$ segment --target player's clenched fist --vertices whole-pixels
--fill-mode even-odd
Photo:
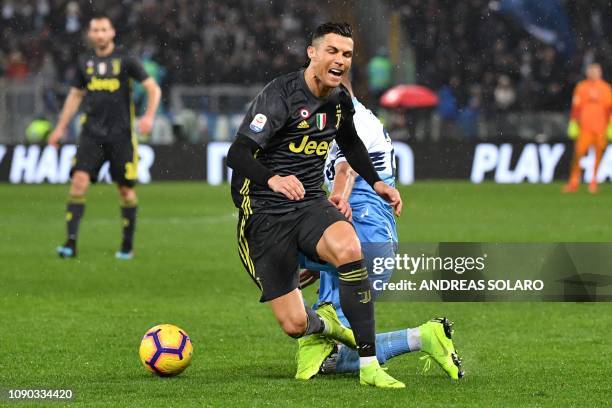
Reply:
[[[374,189],[377,194],[388,202],[393,208],[396,216],[400,216],[402,208],[402,201],[401,196],[398,190],[381,181],[379,181],[374,184]]]
[[[268,187],[275,192],[283,194],[286,197],[291,200],[302,200],[305,194],[305,190],[301,182],[295,176],[291,175],[287,176],[283,176],[275,175],[268,180]]]

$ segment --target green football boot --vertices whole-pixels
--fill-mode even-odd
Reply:
[[[356,348],[357,347],[353,332],[341,323],[333,306],[331,303],[324,303],[315,311],[324,321],[328,332],[324,334],[327,338],[335,340],[352,348]]]
[[[325,326],[329,331],[323,336],[337,341],[352,348],[357,348],[357,344],[355,341],[355,337],[352,330],[341,323],[336,311],[331,303],[324,303],[316,310],[319,317],[325,321]]]
[[[374,386],[378,388],[405,388],[405,384],[393,378],[379,365],[378,361],[373,361],[365,366],[360,368],[360,384]]]
[[[432,359],[447,373],[450,378],[457,380],[463,377],[465,373],[462,367],[462,362],[456,351],[452,339],[453,323],[444,317],[442,318],[435,318],[420,326],[419,327],[421,339],[421,351],[428,354],[420,358],[425,360],[424,372],[430,369]]]
[[[329,331],[323,336],[337,341],[352,348],[357,348],[357,342],[355,341],[355,337],[352,330],[342,324],[334,307],[331,303],[324,303],[316,310],[319,317],[325,321],[325,326]]]
[[[333,352],[335,343],[319,334],[313,334],[298,339],[298,349],[296,354],[297,370],[295,376],[296,379],[303,380],[308,380],[317,374],[324,360]]]

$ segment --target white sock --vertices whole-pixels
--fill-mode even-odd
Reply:
[[[420,331],[417,327],[413,329],[408,329],[407,332],[407,336],[408,346],[411,352],[416,351],[420,351],[421,349],[421,338]]]
[[[362,368],[367,365],[373,362],[373,361],[377,361],[377,357],[375,356],[370,356],[366,357],[359,357],[360,368]]]

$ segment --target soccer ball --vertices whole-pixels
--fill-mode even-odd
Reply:
[[[190,339],[186,332],[178,327],[170,324],[160,324],[148,330],[142,339],[139,351],[141,361],[146,369],[155,374],[161,376],[174,376],[179,374],[185,370],[191,362],[193,351],[193,347]]]

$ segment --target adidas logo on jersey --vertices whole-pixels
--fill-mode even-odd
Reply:
[[[300,129],[308,129],[310,127],[306,121],[307,120],[303,120],[298,124],[297,128]]]

